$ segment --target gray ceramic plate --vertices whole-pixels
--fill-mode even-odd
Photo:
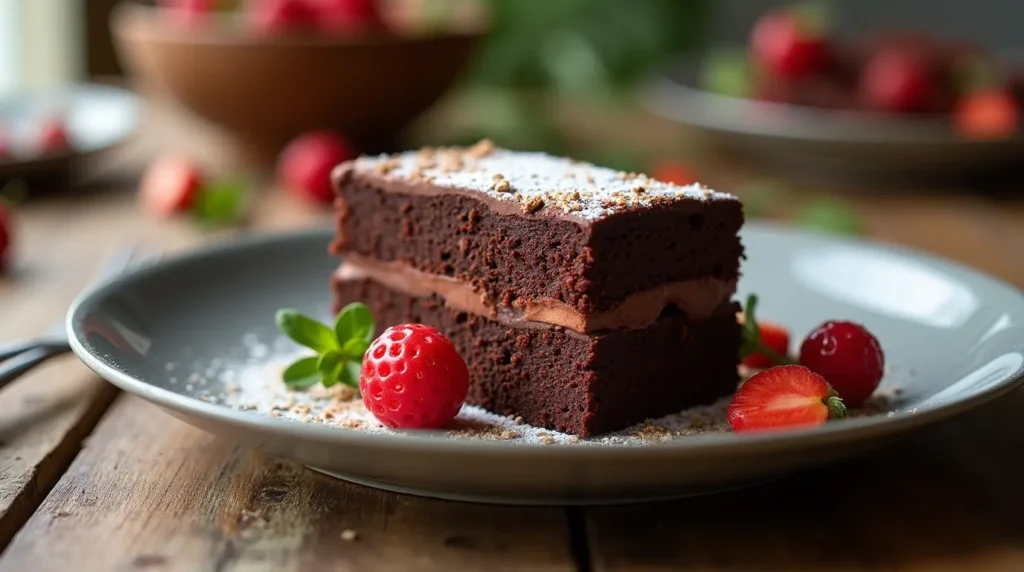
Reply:
[[[830,110],[730,97],[706,91],[698,87],[699,65],[691,60],[683,60],[667,73],[654,77],[642,92],[642,102],[654,113],[697,129],[751,155],[806,172],[825,173],[843,172],[869,176],[946,177],[950,175],[984,171],[1016,164],[1024,150],[1024,138],[987,141],[968,140],[955,135],[949,121],[940,117],[909,117],[859,111]]]
[[[843,318],[863,321],[878,335],[892,366],[883,384],[904,389],[888,413],[833,422],[819,428],[753,436],[718,432],[644,446],[535,445],[451,438],[442,433],[376,434],[287,420],[197,400],[201,387],[180,380],[187,372],[167,364],[205,364],[230,360],[246,337],[274,338],[273,315],[283,305],[321,313],[327,308],[327,277],[337,263],[324,254],[331,230],[266,237],[226,245],[163,262],[100,286],[83,295],[70,310],[67,323],[74,350],[87,365],[118,386],[156,404],[182,420],[219,436],[298,461],[353,481],[392,490],[449,498],[511,503],[595,503],[664,498],[736,486],[866,451],[888,440],[964,412],[1017,386],[1024,372],[1024,298],[1018,290],[966,268],[928,256],[870,243],[832,238],[774,226],[748,224],[743,236],[749,250],[741,290],[761,295],[762,315],[786,323],[799,336],[824,319]]]

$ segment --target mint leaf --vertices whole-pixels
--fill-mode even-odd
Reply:
[[[192,206],[193,215],[200,224],[211,226],[223,226],[233,224],[239,221],[243,216],[249,185],[241,181],[226,180],[216,182],[199,189]]]
[[[364,342],[368,345],[373,340],[375,323],[372,314],[367,306],[356,301],[344,307],[337,317],[334,328],[334,333],[340,346],[344,347],[349,340],[358,340]],[[365,351],[364,347],[357,355],[361,357]]]
[[[348,304],[339,314],[334,329],[293,309],[279,309],[276,316],[277,327],[291,339],[316,351],[317,355],[299,360],[285,371],[285,380],[289,387],[296,389],[305,389],[319,382],[325,387],[331,387],[341,382],[358,390],[363,357],[373,339],[375,323],[372,314],[363,303]]]
[[[287,387],[296,390],[304,390],[310,388],[318,382],[319,376],[316,357],[308,357],[300,359],[288,366],[283,373],[282,377]]]
[[[343,383],[358,390],[359,386],[359,380],[361,372],[361,361],[351,360],[346,361],[340,375],[339,380]]]
[[[336,351],[328,351],[319,357],[316,365],[320,375],[321,383],[326,387],[330,387],[338,383],[344,363],[344,359],[340,352]]]
[[[325,325],[292,309],[280,309],[276,315],[276,323],[279,330],[294,341],[302,345],[321,353],[341,350],[332,330]]]
[[[344,342],[342,349],[343,354],[350,359],[361,361],[370,344],[364,340],[352,338]]]

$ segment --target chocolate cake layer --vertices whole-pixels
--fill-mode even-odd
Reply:
[[[599,335],[584,335],[565,328],[528,323],[511,324],[448,308],[437,296],[419,297],[399,292],[367,279],[341,279],[337,273],[332,277],[335,311],[351,301],[360,301],[371,307],[381,332],[388,325],[411,321],[433,325],[449,337],[464,358],[469,369],[471,386],[467,401],[503,415],[519,415],[529,424],[583,436],[605,433],[698,404],[708,403],[733,392],[738,382],[737,367],[740,334],[735,315],[737,306],[726,302],[709,319],[691,324],[683,313],[669,308],[655,323],[643,329],[621,330]]]
[[[354,161],[336,169],[338,236],[331,249],[336,253],[354,252],[380,261],[400,261],[426,273],[456,278],[469,283],[495,306],[514,307],[545,300],[560,302],[584,314],[614,311],[627,297],[670,283],[709,278],[732,284],[738,277],[742,248],[737,233],[743,223],[742,205],[733,197],[696,186],[676,187],[634,174],[624,173],[536,153],[522,153],[480,148],[467,150],[437,150]]]

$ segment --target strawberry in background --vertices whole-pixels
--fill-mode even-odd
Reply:
[[[307,0],[313,8],[317,27],[327,32],[344,33],[361,33],[383,27],[383,20],[379,10],[377,0]]]
[[[770,12],[758,19],[753,28],[750,40],[751,55],[758,67],[768,74],[786,79],[796,79],[808,76],[821,70],[827,63],[827,49],[826,36],[820,12],[809,5],[791,7]]]
[[[314,4],[308,0],[248,0],[245,5],[245,14],[251,29],[260,33],[271,35],[285,33],[300,29],[309,29],[315,25],[317,14]]]

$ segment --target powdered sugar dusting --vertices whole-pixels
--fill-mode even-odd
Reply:
[[[642,174],[624,172],[537,152],[521,152],[498,149],[485,140],[471,148],[429,148],[392,155],[359,158],[354,164],[355,171],[375,173],[380,176],[426,182],[435,186],[476,191],[501,201],[514,201],[521,204],[524,212],[532,214],[554,209],[588,220],[596,220],[620,211],[651,206],[658,203],[682,200],[735,200],[735,196],[711,190],[699,184],[681,186],[656,180]]]
[[[290,391],[280,379],[287,364],[307,354],[294,350],[286,338],[280,338],[268,345],[248,336],[243,342],[249,357],[236,361],[217,359],[208,364],[191,364],[203,374],[193,374],[190,392],[201,400],[253,413],[297,422],[321,424],[345,430],[357,430],[371,433],[402,434],[406,432],[385,428],[365,406],[353,389],[341,384],[328,389],[318,385],[305,392]],[[632,446],[669,442],[701,434],[730,432],[725,413],[730,398],[724,398],[710,405],[695,407],[660,418],[646,421],[620,431],[586,439],[526,424],[517,416],[501,416],[472,405],[464,405],[458,416],[445,431],[447,438],[505,441],[523,445]],[[894,398],[900,395],[899,387],[891,387],[879,392],[865,408],[852,412],[855,416],[888,412]],[[208,384],[207,375],[217,382]]]

